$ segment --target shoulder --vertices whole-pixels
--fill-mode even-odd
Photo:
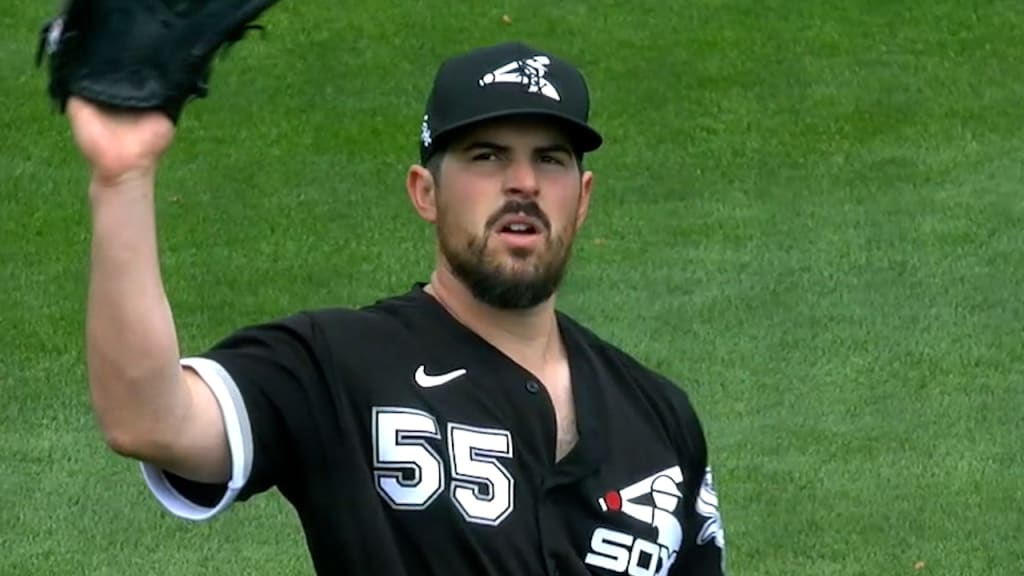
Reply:
[[[355,338],[365,341],[378,337],[392,337],[401,332],[411,333],[417,326],[426,321],[425,308],[427,304],[422,296],[413,290],[412,292],[386,297],[364,306],[314,308],[300,311],[280,320],[281,324],[298,329],[311,338],[332,340]]]
[[[609,380],[621,392],[632,396],[647,404],[651,411],[655,413],[668,433],[673,435],[680,450],[703,459],[706,451],[705,437],[697,411],[684,384],[647,365],[619,346],[598,335],[582,324],[562,313],[563,323],[610,374]]]
[[[619,346],[598,335],[580,322],[564,314],[560,314],[564,326],[570,329],[574,337],[590,351],[622,376],[626,376],[631,383],[643,389],[643,391],[656,397],[678,403],[693,410],[687,393],[681,383],[650,367]]]
[[[424,314],[416,315],[416,311],[423,309],[423,302],[410,293],[385,298],[361,307],[324,307],[299,310],[259,322],[244,325],[218,340],[208,353],[223,356],[241,353],[247,356],[267,355],[300,360],[324,356],[336,356],[337,350],[379,350],[383,344],[399,342],[404,335],[411,335],[422,325]]]

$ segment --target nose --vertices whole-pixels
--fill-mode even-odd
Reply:
[[[507,193],[512,195],[534,197],[539,193],[539,187],[538,180],[535,168],[530,161],[516,161],[509,163],[506,173],[505,189]]]

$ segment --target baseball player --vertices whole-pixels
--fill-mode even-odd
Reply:
[[[173,515],[200,522],[267,490],[277,489],[297,511],[316,573],[403,575],[723,575],[724,539],[703,429],[683,390],[555,308],[555,295],[568,263],[574,236],[586,218],[594,181],[582,158],[602,145],[602,137],[589,124],[589,92],[584,78],[574,66],[556,56],[520,43],[503,43],[456,55],[438,67],[420,128],[420,159],[407,171],[406,186],[412,206],[436,231],[436,265],[429,279],[366,307],[309,310],[236,330],[202,353],[181,355],[159,268],[153,202],[158,161],[173,139],[175,126],[161,113],[116,113],[72,97],[67,110],[78,147],[91,165],[92,252],[87,317],[88,372],[94,408],[109,446],[140,463],[143,478],[158,501]]]

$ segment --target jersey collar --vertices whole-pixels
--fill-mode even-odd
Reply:
[[[589,336],[589,332],[567,314],[556,312],[559,329],[568,356],[579,437],[578,443],[568,455],[556,465],[556,483],[570,481],[594,472],[604,460],[608,447],[605,422],[609,416],[604,390],[609,375],[602,369],[603,363],[594,348],[595,338]],[[498,354],[505,356],[484,339],[454,318],[438,300],[424,290],[426,282],[415,282],[409,294],[413,299],[422,303],[430,313],[450,328],[452,336],[492,348]],[[523,372],[530,373],[520,366]]]

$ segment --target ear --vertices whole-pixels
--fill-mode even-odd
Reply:
[[[580,198],[576,218],[576,227],[577,231],[581,228],[588,214],[594,175],[589,171],[584,171],[581,176]]]
[[[435,182],[430,171],[421,165],[412,165],[409,169],[406,182],[407,192],[414,207],[421,218],[432,223],[436,221],[437,211]]]

